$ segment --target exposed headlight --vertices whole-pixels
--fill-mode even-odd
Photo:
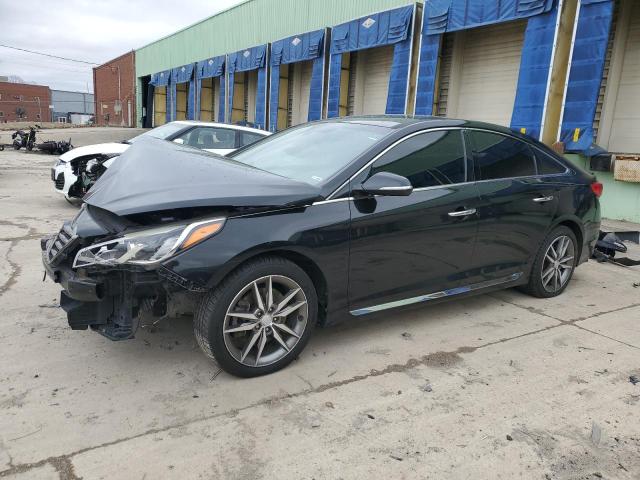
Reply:
[[[125,235],[119,238],[85,247],[78,252],[73,263],[73,268],[95,265],[113,266],[127,264],[150,266],[161,262],[178,252],[190,247],[216,234],[221,230],[225,222],[224,217],[185,225],[173,225],[143,230]]]
[[[61,159],[59,157],[54,165],[54,168],[58,167],[58,166],[66,164],[66,161],[65,161]]]

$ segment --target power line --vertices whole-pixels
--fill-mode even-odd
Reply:
[[[16,56],[12,54],[7,56],[3,59],[5,64],[10,63],[18,63],[39,66],[47,65],[48,67],[70,69],[80,72],[91,72],[92,67],[90,65],[76,64],[71,63],[54,59],[46,58],[37,59],[33,57]]]
[[[45,53],[30,50],[17,47],[0,44],[0,47],[21,51],[29,53],[34,54],[60,59],[73,62],[82,63],[90,65],[100,65],[97,63],[91,62],[63,57]]]

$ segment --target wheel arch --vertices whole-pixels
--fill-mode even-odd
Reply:
[[[577,256],[579,260],[581,258],[584,245],[584,230],[581,223],[579,219],[568,216],[558,218],[551,228],[551,230],[559,226],[564,226],[568,228],[573,232],[575,236],[577,241],[578,254]]]
[[[235,271],[250,262],[254,261],[259,258],[274,256],[284,258],[295,264],[305,272],[309,277],[314,285],[318,299],[318,324],[324,324],[326,320],[326,316],[328,309],[328,284],[325,274],[316,262],[308,255],[296,250],[284,247],[280,247],[266,250],[254,251],[245,255],[226,270],[217,275],[208,286],[213,287],[221,282]]]

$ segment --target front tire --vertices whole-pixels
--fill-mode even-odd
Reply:
[[[194,317],[194,331],[197,342],[206,355],[216,360],[225,371],[240,377],[252,377],[271,373],[283,368],[296,358],[306,345],[317,321],[318,304],[316,291],[312,281],[302,269],[292,262],[283,258],[270,256],[251,261],[230,274],[220,285],[205,296]]]
[[[564,226],[559,226],[552,230],[545,239],[537,255],[533,265],[529,282],[523,289],[526,293],[539,298],[550,298],[560,295],[567,287],[571,279],[578,261],[578,245],[575,235],[572,230]]]
[[[82,204],[82,199],[80,198],[74,197],[70,197],[66,195],[64,195],[65,200],[70,204],[76,207],[80,207]]]

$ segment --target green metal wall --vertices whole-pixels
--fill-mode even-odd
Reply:
[[[184,29],[169,36],[136,50],[136,76],[139,77],[200,60],[213,56],[229,53],[245,48],[274,41],[289,36],[341,23],[371,13],[416,3],[410,0],[250,0],[239,5]]]

